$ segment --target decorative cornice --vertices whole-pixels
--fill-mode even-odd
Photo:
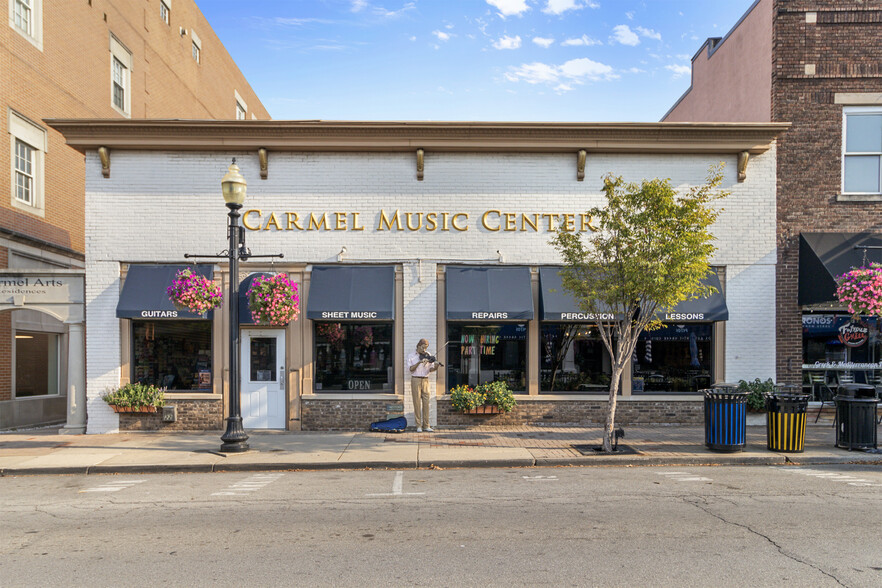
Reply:
[[[469,152],[599,152],[734,153],[745,151],[755,154],[769,150],[777,135],[789,129],[789,123],[584,123],[460,122],[270,121],[75,119],[46,119],[46,123],[64,135],[68,144],[83,153],[103,146],[110,149],[149,150],[251,151],[262,148],[274,151],[334,151],[413,152],[418,148],[426,151]]]

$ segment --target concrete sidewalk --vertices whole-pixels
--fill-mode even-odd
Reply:
[[[0,475],[149,473],[154,472],[196,472],[388,468],[393,469],[426,468],[575,466],[746,465],[866,463],[882,464],[882,452],[848,451],[834,447],[834,429],[828,424],[807,427],[805,453],[778,453],[767,450],[765,426],[749,426],[747,447],[744,452],[726,453],[711,451],[704,446],[704,427],[688,426],[625,426],[626,437],[620,442],[633,452],[612,455],[596,454],[588,448],[586,455],[577,449],[577,445],[599,446],[602,427],[537,427],[485,428],[439,430],[433,433],[326,433],[250,432],[250,451],[238,454],[219,454],[221,432],[163,434],[130,432],[106,435],[59,436],[55,428],[0,434]]]

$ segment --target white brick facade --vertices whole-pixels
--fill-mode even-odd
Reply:
[[[242,212],[259,208],[263,225],[274,211],[283,230],[247,231],[248,246],[255,252],[283,252],[287,261],[319,264],[336,263],[344,246],[343,263],[378,262],[402,264],[404,280],[403,348],[399,362],[424,335],[437,345],[437,267],[449,263],[475,263],[528,265],[560,263],[547,229],[492,232],[481,227],[481,215],[488,210],[516,213],[576,213],[602,203],[601,177],[608,172],[636,181],[643,178],[668,177],[681,189],[704,182],[709,166],[725,161],[724,188],[731,191],[715,229],[719,249],[711,263],[726,268],[726,296],[731,318],[726,327],[726,381],[774,377],[775,333],[775,148],[751,158],[745,182],[736,182],[736,155],[632,154],[589,154],[583,182],[576,182],[574,154],[426,153],[424,181],[417,181],[413,153],[270,153],[267,180],[261,180],[256,152],[114,151],[110,178],[103,178],[97,152],[89,151],[86,160],[87,309],[89,433],[116,431],[118,418],[98,398],[106,387],[118,385],[120,374],[120,321],[115,317],[121,262],[182,262],[184,252],[214,252],[224,249],[226,213],[220,193],[220,180],[234,156],[248,184],[248,197]],[[377,230],[381,209],[390,217],[395,211],[417,213],[442,213],[468,213],[467,230]],[[335,212],[347,213],[347,227],[351,229],[353,211],[364,230],[286,230],[285,212],[296,212],[304,228],[310,213],[327,213],[332,228]],[[409,378],[405,377],[404,401],[407,413],[412,413]],[[245,220],[256,226],[257,214],[251,213]]]

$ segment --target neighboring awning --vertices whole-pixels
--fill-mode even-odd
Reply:
[[[446,268],[446,316],[448,320],[492,321],[501,320],[532,320],[534,316],[530,272],[528,267],[496,267],[450,266]]]
[[[702,280],[702,284],[714,287],[717,291],[708,297],[685,301],[680,303],[670,312],[659,317],[666,323],[687,323],[702,322],[725,321],[729,319],[729,314],[720,280],[716,272],[711,272],[706,278]]]
[[[601,312],[598,316],[585,312],[579,308],[572,294],[564,290],[560,273],[560,267],[547,267],[539,267],[540,283],[540,320],[547,321],[587,322],[599,320],[615,320],[615,315],[611,312]]]
[[[869,233],[801,233],[799,244],[798,304],[802,306],[836,301],[835,295],[836,285],[836,278],[852,269],[863,265],[865,250],[855,249],[855,246],[882,246],[882,235]],[[882,261],[882,251],[866,250],[867,262]]]
[[[239,324],[254,324],[249,306],[247,293],[250,288],[253,281],[261,276],[272,277],[275,273],[256,272],[249,275],[240,283],[238,293],[239,315]]]
[[[130,265],[125,280],[116,311],[116,317],[121,318],[180,319],[203,319],[201,315],[176,309],[168,297],[167,289],[173,282],[178,271],[187,268],[209,279],[213,278],[213,265]],[[208,312],[205,318],[211,318],[212,313]]]
[[[313,266],[308,297],[306,318],[312,320],[339,321],[394,320],[394,267],[387,266]]]

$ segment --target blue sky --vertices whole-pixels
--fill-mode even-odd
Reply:
[[[274,119],[552,121],[657,121],[690,85],[690,60],[707,37],[725,35],[752,4],[754,0],[256,0],[196,0],[200,8]]]

